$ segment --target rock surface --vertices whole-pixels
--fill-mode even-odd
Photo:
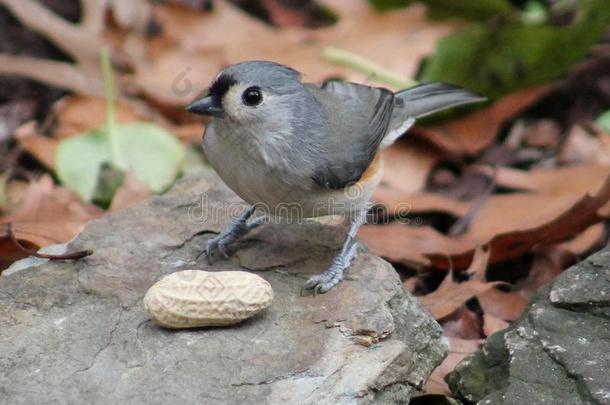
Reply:
[[[310,275],[324,270],[341,244],[343,230],[313,222],[297,225],[266,224],[243,241],[230,259],[209,266],[203,257],[196,259],[210,234],[219,230],[243,208],[234,195],[212,175],[185,178],[168,194],[92,223],[66,248],[70,250],[91,248],[95,254],[78,262],[50,262],[37,259],[19,263],[0,277],[0,404],[62,403],[133,403],[159,404],[176,403],[221,404],[259,403],[280,404],[331,404],[408,403],[412,391],[421,386],[436,366],[448,351],[439,326],[403,288],[396,273],[388,263],[367,253],[360,254],[349,272],[348,279],[326,295],[300,296],[301,285]],[[264,277],[274,287],[275,299],[270,309],[239,325],[225,328],[167,331],[150,323],[141,303],[145,291],[163,275],[188,268],[208,270],[248,269]]]
[[[524,316],[512,326],[491,336],[480,351],[464,359],[447,378],[453,393],[468,402],[490,404],[610,404],[610,249],[605,249],[569,269],[536,294]]]

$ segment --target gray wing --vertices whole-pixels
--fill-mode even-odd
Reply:
[[[428,84],[423,84],[410,88],[395,93],[395,102],[392,117],[390,123],[388,132],[382,143],[382,146],[387,146],[391,144],[399,137],[406,132],[416,119],[432,114],[436,112],[462,105],[481,102],[487,98],[481,97],[461,88],[451,85],[443,83],[430,83]]]
[[[321,103],[327,116],[327,123],[330,130],[320,141],[320,150],[324,156],[324,163],[319,165],[312,177],[316,183],[326,188],[339,189],[358,180],[369,166],[374,158],[380,145],[386,134],[391,120],[394,103],[394,94],[387,89],[371,87],[348,82],[330,81],[319,86],[311,84],[305,85],[307,90]]]

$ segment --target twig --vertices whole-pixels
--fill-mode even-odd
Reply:
[[[448,231],[448,235],[455,236],[463,234],[468,228],[471,222],[491,195],[492,195],[496,188],[497,167],[493,166],[493,174],[488,185],[481,196],[472,204],[464,216],[463,216],[450,227]]]
[[[393,72],[388,69],[357,54],[341,49],[333,47],[327,47],[323,53],[324,60],[330,63],[346,67],[370,76],[379,81],[384,82],[397,88],[406,88],[416,86],[418,82],[404,77]]]
[[[0,54],[0,74],[15,75],[23,76],[55,86],[74,91],[81,94],[87,94],[99,96],[104,96],[104,87],[103,83],[99,78],[95,78],[85,73],[75,65],[65,62],[55,61],[32,57],[12,55]]]
[[[80,25],[85,29],[97,35],[101,35],[103,31],[104,27],[105,10],[107,6],[107,0],[81,0],[82,14],[81,23]]]
[[[11,74],[18,75],[84,94],[99,96],[104,95],[103,86],[100,76],[98,53],[103,41],[102,33],[104,25],[104,13],[108,0],[80,0],[82,12],[81,23],[74,24],[65,20],[35,0],[0,0],[0,4],[7,8],[24,26],[45,36],[74,60],[74,64],[70,63],[23,56],[0,54],[0,74]]]
[[[55,254],[50,254],[40,253],[32,249],[28,249],[19,242],[15,236],[12,229],[12,223],[9,222],[6,227],[6,233],[12,243],[22,252],[30,256],[47,259],[54,260],[75,260],[83,258],[89,256],[93,254],[93,250],[86,250],[73,252],[59,255]]]
[[[100,17],[93,17],[92,12],[102,12],[104,8],[93,7],[92,1],[101,3],[105,8],[105,0],[81,0],[84,10],[88,12],[87,21],[89,25],[73,24],[60,17],[38,2],[31,0],[0,0],[0,4],[4,5],[19,21],[32,30],[38,32],[51,40],[54,44],[67,53],[82,67],[88,70],[97,71],[97,52],[102,41],[97,32],[93,31],[95,19]]]

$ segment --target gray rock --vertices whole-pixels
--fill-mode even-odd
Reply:
[[[610,379],[608,375],[610,368],[610,249],[606,249],[567,270],[551,283],[537,292],[524,316],[512,326],[491,336],[482,349],[463,360],[447,378],[450,388],[455,395],[470,403],[501,404],[610,404]]]
[[[196,259],[211,232],[219,231],[243,206],[213,175],[184,178],[170,193],[92,223],[68,245],[68,250],[94,249],[94,255],[77,262],[36,262],[30,267],[16,266],[10,275],[0,277],[0,404],[131,403],[159,404],[173,403],[220,404],[262,403],[275,404],[373,404],[408,403],[411,393],[422,384],[448,351],[439,326],[403,288],[391,265],[368,253],[360,254],[345,281],[327,295],[300,296],[301,285],[310,275],[324,270],[341,244],[342,230],[315,222],[296,225],[264,225],[243,241],[231,259],[209,266],[203,257]],[[256,272],[271,283],[276,299],[269,310],[239,325],[225,328],[167,331],[150,323],[141,303],[145,291],[163,275],[187,268],[210,270],[245,269]]]

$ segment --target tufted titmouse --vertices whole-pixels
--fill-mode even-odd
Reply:
[[[209,261],[216,250],[227,258],[227,246],[263,222],[261,217],[247,221],[257,208],[262,208],[268,215],[293,220],[335,214],[345,214],[351,221],[349,232],[341,250],[327,271],[308,280],[302,288],[324,293],[341,281],[344,271],[357,254],[358,244],[354,239],[359,228],[365,220],[368,203],[382,173],[380,149],[391,144],[411,127],[417,118],[455,106],[484,101],[485,99],[453,86],[438,83],[421,85],[394,93],[390,90],[341,81],[329,81],[320,85],[301,82],[299,72],[286,66],[266,61],[248,61],[229,66],[218,75],[206,93],[187,107],[188,112],[212,116],[203,140],[203,149],[209,161],[226,184],[252,206],[215,238],[208,240],[206,252]]]

